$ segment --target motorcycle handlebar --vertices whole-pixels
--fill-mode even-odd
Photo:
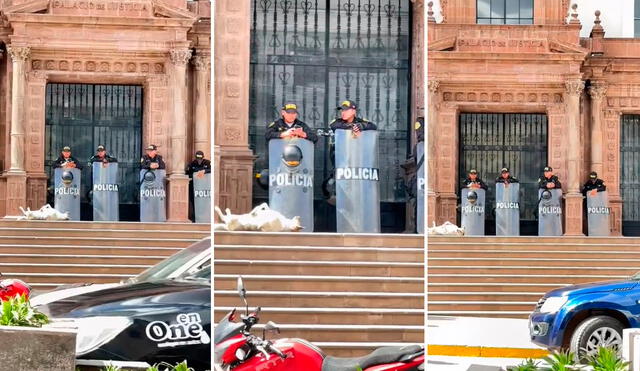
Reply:
[[[276,354],[281,358],[283,359],[287,358],[286,354],[277,348],[273,346],[273,344],[269,342],[267,342],[267,346],[269,350]]]

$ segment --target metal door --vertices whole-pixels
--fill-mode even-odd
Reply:
[[[628,236],[640,236],[640,172],[639,168],[640,162],[640,115],[622,115],[621,122],[620,148],[621,152],[620,157],[620,189],[622,201],[622,223],[623,235]]]
[[[128,85],[66,84],[57,83],[48,83],[46,89],[46,109],[45,172],[51,176],[53,163],[63,147],[69,145],[72,149],[72,154],[82,165],[81,216],[83,220],[92,220],[92,210],[89,198],[92,183],[91,172],[88,160],[95,152],[96,147],[100,144],[106,145],[108,153],[117,158],[119,163],[118,175],[120,206],[120,220],[127,221],[139,220],[138,177],[139,164],[141,153],[142,127],[142,86]]]
[[[359,115],[377,124],[380,132],[380,181],[382,220],[383,231],[400,231],[404,229],[405,211],[405,187],[400,166],[405,161],[409,145],[410,65],[411,6],[409,0],[252,0],[251,53],[250,126],[250,143],[256,155],[255,170],[268,168],[267,145],[264,135],[267,124],[279,117],[282,104],[292,100],[300,107],[299,118],[313,128],[326,128],[336,115],[336,107],[345,99],[355,100],[359,105]],[[333,168],[329,155],[328,140],[321,138],[315,146],[315,231],[335,231],[335,208],[326,203],[322,195],[322,184]],[[255,203],[265,202],[268,198],[268,192],[256,186],[253,193]]]
[[[459,118],[460,144],[459,181],[457,189],[459,189],[469,170],[475,168],[489,187],[486,202],[486,234],[495,235],[495,215],[493,211],[495,204],[495,180],[504,166],[509,167],[512,175],[520,181],[521,235],[537,235],[536,211],[537,207],[537,182],[543,167],[547,165],[547,117],[543,114],[472,113],[461,113]]]

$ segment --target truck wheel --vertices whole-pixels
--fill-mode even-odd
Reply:
[[[620,351],[622,346],[622,339],[623,325],[617,320],[608,316],[596,316],[587,319],[580,323],[574,332],[571,338],[570,351],[577,355],[578,359],[583,359],[587,356],[597,353],[599,347],[610,347]]]

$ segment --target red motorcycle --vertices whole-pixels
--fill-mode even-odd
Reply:
[[[17,295],[25,295],[28,299],[30,294],[31,290],[30,286],[23,281],[18,279],[1,279],[2,275],[0,272],[0,302],[16,296]]]
[[[341,358],[326,356],[321,349],[307,341],[300,339],[279,339],[272,342],[266,339],[266,332],[273,332],[280,333],[277,327],[271,320],[265,325],[262,338],[251,333],[251,328],[259,322],[260,308],[249,314],[244,286],[241,276],[238,280],[238,290],[246,308],[246,315],[240,315],[241,322],[235,322],[237,316],[235,308],[219,322],[214,331],[214,365],[216,371],[253,371],[257,370],[270,371],[411,371],[424,370],[425,351],[423,346],[415,345],[400,347],[385,347],[377,349],[369,355],[357,358]]]

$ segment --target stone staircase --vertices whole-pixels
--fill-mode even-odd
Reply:
[[[216,322],[234,307],[243,310],[243,305],[236,291],[236,279],[241,274],[247,291],[249,305],[262,307],[261,324],[271,320],[280,325],[281,333],[278,337],[298,337],[314,342],[328,354],[339,356],[354,356],[361,355],[381,346],[424,342],[424,250],[422,237],[414,235],[349,235],[322,233],[242,233],[216,232],[214,239],[214,316]]]
[[[47,291],[60,285],[85,282],[98,283],[116,282],[138,274],[149,267],[210,234],[210,226],[205,224],[161,223],[130,223],[126,222],[114,223],[95,222],[43,221],[21,221],[1,220],[0,225],[0,270],[4,278],[19,278],[30,284],[36,292]]]
[[[431,315],[519,318],[527,318],[542,295],[552,289],[573,284],[626,278],[640,271],[640,239],[624,237],[599,238],[595,237],[430,237],[428,241],[428,310]]]

